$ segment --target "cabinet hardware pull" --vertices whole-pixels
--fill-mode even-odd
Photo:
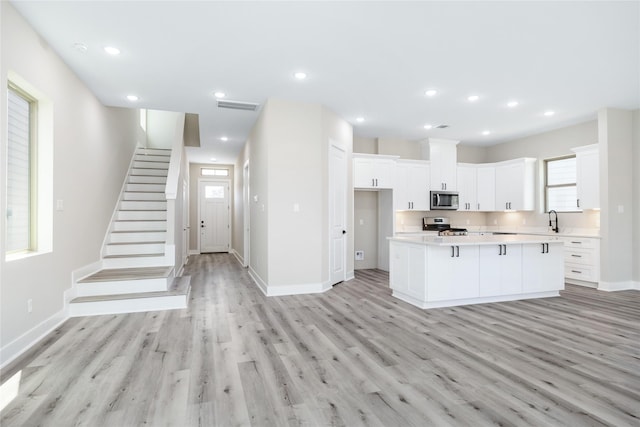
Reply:
[[[377,178],[375,179],[376,187],[378,186],[378,179]]]
[[[479,212],[480,208],[480,203],[478,203],[477,205],[477,209]]]
[[[577,207],[580,208],[580,199],[577,199]]]
[[[372,187],[375,187],[375,179],[372,178]]]
[[[502,245],[499,245],[499,256],[503,255],[502,250]]]
[[[451,246],[452,252],[451,257],[454,257],[455,255],[455,247],[453,246]]]
[[[571,256],[573,257],[580,258],[583,256],[581,255],[572,254]]]
[[[572,244],[580,244],[583,242],[577,241],[571,241]]]
[[[507,247],[506,245],[502,245],[504,246],[504,254],[502,255],[507,255]]]
[[[582,274],[581,273],[583,272],[576,270],[570,270],[574,273]]]
[[[541,254],[542,252],[544,255],[545,251],[545,245],[544,243],[540,244],[542,245],[542,250]]]
[[[459,246],[456,246],[456,253],[457,251],[456,257],[459,257]]]

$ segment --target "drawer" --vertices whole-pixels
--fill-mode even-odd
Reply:
[[[596,247],[597,239],[585,238],[576,238],[567,237],[563,238],[565,248],[592,248]]]
[[[565,248],[565,263],[571,263],[590,266],[593,266],[595,261],[594,250],[585,250],[570,248]]]
[[[565,277],[568,278],[581,280],[588,281],[597,281],[594,275],[593,269],[590,267],[585,267],[584,265],[570,264],[565,264]]]

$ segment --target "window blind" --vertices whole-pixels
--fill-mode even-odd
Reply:
[[[30,101],[9,87],[8,94],[8,142],[7,167],[6,252],[24,251],[31,249],[31,148]]]

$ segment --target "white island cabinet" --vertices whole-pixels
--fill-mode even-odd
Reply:
[[[390,284],[393,296],[421,308],[432,308],[491,302],[558,296],[560,290],[564,288],[563,253],[563,242],[556,237],[511,235],[501,236],[485,235],[481,236],[461,236],[439,237],[432,236],[396,237],[390,238]]]

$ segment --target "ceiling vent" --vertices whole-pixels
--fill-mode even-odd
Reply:
[[[217,104],[218,108],[223,108],[239,110],[254,111],[258,108],[259,104],[254,103],[237,101],[227,100],[217,100]]]
[[[443,124],[435,126],[435,129],[444,129],[449,127],[449,125]]]

